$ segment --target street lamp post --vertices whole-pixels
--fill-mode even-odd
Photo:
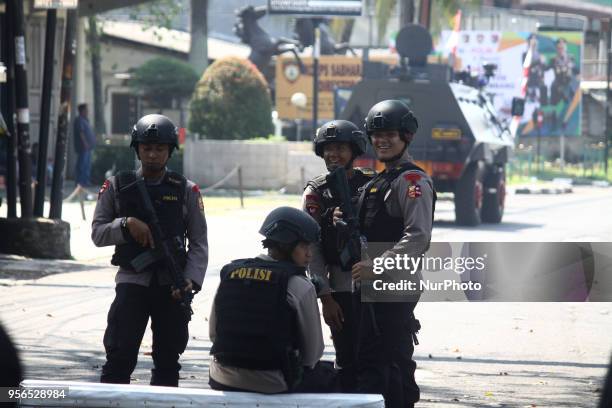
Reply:
[[[307,97],[304,93],[300,92],[295,92],[291,97],[291,104],[295,106],[298,112],[296,139],[297,141],[301,141],[301,137],[303,114],[308,102]]]

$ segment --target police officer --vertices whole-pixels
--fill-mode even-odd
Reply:
[[[311,274],[318,277],[321,283],[318,295],[321,300],[324,320],[330,327],[336,354],[336,361],[343,392],[353,392],[356,383],[354,367],[355,354],[354,343],[354,319],[352,311],[352,284],[350,271],[343,271],[340,265],[337,233],[332,220],[334,208],[341,206],[338,198],[334,197],[326,182],[327,173],[316,177],[307,183],[302,198],[303,207],[321,226],[321,242],[313,246],[313,256],[309,268]],[[325,124],[318,129],[314,142],[315,153],[324,160],[329,172],[340,166],[346,169],[351,194],[356,198],[358,189],[372,179],[374,172],[368,169],[353,168],[354,159],[366,152],[367,139],[357,126],[347,120],[335,120]]]
[[[366,129],[378,160],[384,163],[385,169],[366,185],[359,200],[360,232],[367,238],[369,259],[355,264],[352,270],[353,280],[358,282],[374,280],[372,266],[374,257],[394,258],[398,255],[403,256],[418,257],[428,249],[431,237],[435,196],[432,180],[424,171],[413,163],[407,149],[418,128],[417,119],[403,102],[396,100],[385,100],[373,106],[366,117]],[[420,296],[418,292],[411,296],[390,302],[383,298],[373,303],[361,303],[357,363],[358,392],[383,394],[387,407],[412,407],[419,399],[419,389],[413,376],[417,365],[412,359],[417,332],[420,326],[414,316],[413,311]],[[416,281],[420,276],[420,272],[414,275],[406,274]]]
[[[108,314],[108,324],[103,338],[107,360],[102,369],[101,382],[114,383],[129,383],[131,374],[136,366],[139,348],[150,316],[153,335],[152,355],[154,364],[150,385],[178,386],[180,365],[178,359],[185,349],[188,341],[188,318],[178,301],[181,297],[180,289],[172,288],[172,280],[163,260],[154,261],[137,273],[131,261],[155,247],[153,238],[138,190],[129,185],[139,178],[143,177],[165,238],[189,242],[189,250],[177,254],[187,285],[184,292],[199,291],[202,285],[208,261],[207,229],[202,199],[198,186],[181,175],[165,168],[174,149],[178,148],[177,127],[164,115],[153,114],[142,117],[133,128],[131,145],[142,165],[137,171],[122,172],[106,180],[100,190],[92,224],[92,239],[96,246],[116,245],[111,263],[119,267],[116,277],[116,295]]]
[[[272,211],[266,218],[259,232],[264,236],[263,245],[269,252],[254,258],[235,260],[221,269],[221,280],[209,318],[209,334],[212,342],[210,370],[210,385],[213,389],[231,391],[249,391],[265,393],[300,392],[330,392],[334,386],[334,372],[332,364],[319,362],[324,348],[315,287],[306,276],[306,268],[311,257],[310,244],[319,240],[320,228],[314,220],[302,211],[289,207],[281,207]]]
[[[567,51],[567,41],[561,37],[555,43],[557,54],[550,60],[548,68],[554,70],[554,79],[551,85],[551,97],[550,104],[555,105],[562,101],[569,103],[575,91],[572,88],[572,79],[579,74],[579,69],[573,57]]]

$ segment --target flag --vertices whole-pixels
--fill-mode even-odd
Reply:
[[[457,47],[459,42],[459,36],[461,21],[461,10],[458,10],[454,18],[453,26],[453,30],[446,43],[445,49],[448,53],[454,57],[456,56]]]

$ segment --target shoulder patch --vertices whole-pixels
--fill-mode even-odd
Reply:
[[[314,217],[316,215],[317,215],[321,208],[320,201],[320,197],[316,194],[307,194],[305,198],[305,206],[307,211],[310,215]]]
[[[417,183],[422,179],[422,175],[415,171],[413,171],[407,173],[403,176],[406,181],[410,183],[407,190],[407,197],[411,199],[416,199],[422,195],[421,186]]]
[[[404,175],[404,179],[409,182],[411,183],[415,183],[421,180],[422,176],[417,172],[409,172]]]
[[[200,193],[200,189],[198,185],[196,184],[195,183],[192,187],[192,192],[196,193]]]
[[[110,185],[110,180],[108,179],[106,180],[105,180],[98,193],[98,200],[104,192],[107,191]]]
[[[418,184],[413,184],[408,187],[407,194],[408,198],[412,199],[416,199],[422,195],[421,188]]]
[[[201,195],[198,190],[198,206],[200,211],[204,216],[204,207],[203,200]]]

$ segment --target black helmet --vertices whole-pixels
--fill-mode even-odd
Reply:
[[[398,100],[385,100],[374,105],[370,110],[366,118],[365,127],[368,135],[378,130],[397,130],[401,132],[408,132],[414,135],[418,128],[418,121],[406,104]]]
[[[319,241],[320,228],[317,222],[309,215],[303,211],[287,206],[277,208],[270,212],[264,221],[259,231],[267,239],[281,243],[290,244],[299,241],[305,241],[311,243]]]
[[[325,144],[333,142],[345,142],[350,144],[355,157],[365,153],[367,145],[367,141],[364,135],[356,125],[349,121],[343,120],[335,120],[326,123],[318,129],[314,142],[314,150],[317,156],[323,157],[323,149]]]
[[[171,153],[173,148],[178,148],[178,131],[176,127],[170,119],[163,115],[155,114],[150,114],[140,118],[133,128],[131,135],[131,142],[130,147],[137,149],[138,143],[148,143],[169,144]]]

